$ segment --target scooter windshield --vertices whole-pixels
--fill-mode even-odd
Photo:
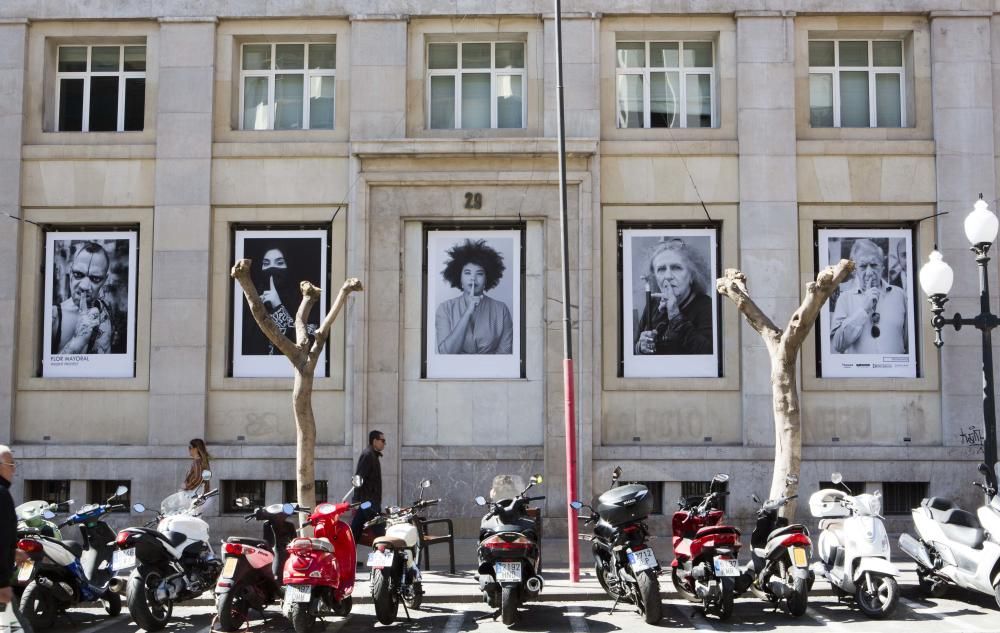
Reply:
[[[193,500],[198,496],[196,491],[179,491],[169,496],[162,501],[160,513],[164,515],[175,514],[189,509]]]
[[[512,499],[518,496],[524,490],[525,486],[523,478],[518,475],[511,475],[505,474],[494,477],[490,493],[490,500],[494,502],[505,499]]]

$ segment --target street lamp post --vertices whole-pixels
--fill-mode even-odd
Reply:
[[[952,317],[945,317],[943,313],[953,281],[953,271],[937,250],[933,251],[919,273],[920,284],[930,303],[933,316],[931,324],[935,331],[934,345],[940,348],[943,344],[942,329],[947,325],[952,325],[956,331],[966,324],[982,331],[983,408],[984,424],[984,460],[992,473],[997,459],[995,400],[991,336],[991,331],[1000,324],[1000,317],[990,312],[989,286],[987,265],[990,259],[988,255],[991,246],[997,235],[1000,222],[981,197],[974,205],[974,209],[965,219],[964,226],[966,235],[972,245],[971,251],[975,254],[979,275],[980,297],[980,313],[973,318],[963,318],[957,311]]]

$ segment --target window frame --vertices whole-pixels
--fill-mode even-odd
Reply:
[[[528,61],[527,52],[527,42],[522,40],[483,40],[478,39],[467,41],[425,41],[425,108],[426,114],[425,125],[428,130],[522,130],[527,128],[527,113],[528,93],[527,70]],[[462,128],[462,77],[466,74],[490,74],[490,128]],[[501,76],[519,76],[521,80],[521,126],[498,128],[497,79]],[[455,86],[453,112],[455,126],[451,128],[433,128],[431,122],[433,117],[431,84],[432,78],[438,76],[450,76],[455,78]],[[490,44],[490,68],[462,68],[462,47],[468,44]],[[456,68],[446,69],[430,69],[430,47],[434,45],[447,45],[452,44],[457,46]],[[521,68],[496,68],[496,47],[497,43],[502,44],[521,44],[523,64]]]
[[[869,123],[867,129],[900,129],[909,127],[907,119],[907,98],[906,87],[907,77],[906,54],[906,40],[901,38],[818,38],[808,38],[807,50],[808,82],[808,117],[809,127],[813,129],[866,129],[858,126],[843,127],[841,121],[840,72],[865,72],[868,77],[868,91]],[[876,78],[877,74],[896,74],[899,78],[899,104],[900,126],[877,126],[878,108]],[[832,75],[833,126],[813,126],[812,121],[812,113],[811,88],[813,75]],[[867,42],[868,62],[867,66],[840,66],[840,42]],[[875,42],[900,42],[901,66],[875,66],[873,46]],[[832,42],[834,46],[834,66],[812,66],[808,59],[808,45],[814,42]]]
[[[648,39],[644,40],[628,38],[614,41],[614,69],[615,73],[614,92],[614,113],[616,129],[715,129],[719,127],[717,79],[718,47],[714,39]],[[677,126],[651,127],[651,112],[650,73],[664,73],[677,72],[679,76],[678,117],[681,124]],[[641,76],[643,80],[643,126],[634,128],[621,125],[619,91],[619,77],[631,75]],[[710,126],[688,127],[687,122],[687,79],[689,75],[709,75],[709,88]],[[707,67],[684,67],[684,43],[707,42],[711,45],[712,63]],[[674,67],[651,67],[650,45],[654,44],[678,43],[678,65]],[[619,67],[618,62],[619,44],[644,43],[644,65],[640,68]]]
[[[251,510],[255,504],[266,505],[266,480],[256,479],[229,479],[222,481],[221,487],[222,489],[220,515],[244,514],[249,511],[244,508],[235,507],[235,500],[241,496],[248,496]],[[259,487],[258,491],[248,494],[237,488],[244,487]],[[259,491],[259,499],[257,494]]]
[[[140,130],[125,130],[125,99],[126,83],[128,79],[141,79],[147,82],[149,47],[147,43],[139,44],[116,44],[112,43],[100,44],[87,44],[68,43],[57,45],[55,53],[55,72],[54,103],[55,109],[54,132],[71,132],[90,133],[90,109],[91,81],[93,77],[119,77],[118,90],[118,100],[115,130],[101,130],[96,133],[105,133],[142,132],[145,128],[145,102],[148,84],[144,84],[143,124]],[[60,130],[62,79],[84,79],[83,88],[81,122],[81,130]],[[92,71],[92,52],[95,47],[108,48],[116,46],[119,48],[119,71]],[[87,71],[59,71],[59,55],[62,48],[87,48]],[[124,48],[141,46],[144,50],[144,65],[146,69],[142,71],[124,71],[125,53]]]
[[[236,61],[239,73],[239,91],[238,130],[252,132],[310,130],[332,131],[336,129],[337,103],[337,88],[336,48],[334,56],[334,69],[309,69],[309,50],[311,44],[328,44],[337,45],[336,40],[330,41],[282,41],[272,40],[263,42],[247,41],[239,43],[239,55]],[[299,128],[274,128],[276,110],[275,87],[276,75],[301,75],[303,79],[303,101],[302,116],[303,126]],[[266,128],[260,129],[245,127],[245,81],[246,77],[266,77],[268,81],[268,123]],[[331,114],[331,128],[310,128],[311,118],[310,80],[314,77],[332,77],[334,89],[333,98],[333,108]],[[302,69],[276,69],[276,45],[304,45],[304,60]],[[247,46],[259,46],[266,45],[271,46],[270,69],[264,70],[247,70],[243,68],[244,51]]]

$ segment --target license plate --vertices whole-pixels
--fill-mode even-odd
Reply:
[[[737,559],[716,557],[714,560],[714,567],[716,575],[721,577],[738,576],[741,574],[740,573]]]
[[[791,550],[791,558],[794,565],[798,567],[806,567],[808,563],[808,558],[806,550],[804,548],[794,547]]]
[[[231,557],[226,559],[222,573],[222,578],[227,579],[231,579],[235,573],[239,558]]]
[[[494,568],[497,582],[520,582],[522,579],[521,562],[495,562]]]
[[[656,567],[657,563],[654,552],[650,548],[634,551],[629,550],[627,553],[628,560],[633,572],[639,572]]]
[[[392,566],[394,556],[392,552],[389,551],[383,552],[374,551],[368,554],[367,567],[378,568],[378,569]]]
[[[312,585],[286,585],[284,598],[286,602],[297,603],[309,602],[311,598]]]
[[[135,553],[135,548],[130,548],[125,550],[116,550],[113,552],[112,567],[115,572],[129,568],[134,567],[136,562]]]
[[[21,564],[18,571],[17,578],[18,582],[26,582],[30,581],[32,575],[33,569],[33,561],[29,560]]]

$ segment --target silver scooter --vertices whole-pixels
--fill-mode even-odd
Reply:
[[[997,476],[984,464],[980,464],[979,471],[983,476],[984,482],[972,482],[985,491],[988,501],[973,514],[961,509],[948,499],[937,497],[923,499],[919,507],[913,509],[912,513],[918,540],[905,533],[899,539],[900,548],[916,562],[920,589],[933,597],[941,597],[950,585],[973,590],[994,596],[1000,607],[1000,572],[996,571],[1000,560],[1000,544],[996,540],[1000,535],[1000,499],[997,495]]]

